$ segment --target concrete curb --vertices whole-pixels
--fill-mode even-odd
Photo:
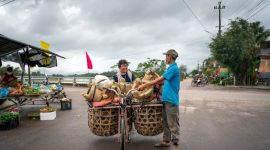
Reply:
[[[234,88],[238,88],[251,89],[265,90],[270,90],[270,86],[225,86],[223,87]]]

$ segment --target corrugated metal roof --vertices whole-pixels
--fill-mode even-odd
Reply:
[[[50,51],[51,52],[49,52],[45,50],[32,45],[21,42],[7,37],[1,34],[0,35],[0,57],[3,56],[16,52],[19,50],[21,50],[25,48],[33,49],[38,51],[42,53],[48,53],[52,55],[58,56],[58,57],[66,59],[65,58],[65,57],[59,55]]]
[[[27,45],[17,42],[15,42],[10,40],[6,37],[2,35],[0,35],[0,56],[6,55],[17,51],[18,50],[22,49],[27,46]]]

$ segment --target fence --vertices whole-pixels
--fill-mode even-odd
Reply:
[[[48,79],[48,83],[53,84],[57,84],[59,83],[63,85],[81,86],[86,86],[90,83],[92,82],[93,77],[49,77]],[[31,76],[31,83],[35,83],[40,84],[45,82],[46,80],[47,79],[43,76]],[[29,83],[29,79],[28,76],[23,78],[23,83]],[[21,77],[16,77],[19,79],[21,79]]]

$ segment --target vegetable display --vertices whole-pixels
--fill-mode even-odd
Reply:
[[[1,114],[0,117],[0,124],[4,124],[9,121],[17,119],[19,117],[19,113],[17,112],[5,112]]]
[[[41,108],[40,111],[41,112],[43,113],[52,112],[56,111],[57,109],[53,107],[43,107],[45,108]]]

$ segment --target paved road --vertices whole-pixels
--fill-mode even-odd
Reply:
[[[264,90],[231,88],[223,88],[212,86],[202,87],[190,87],[190,81],[186,80],[181,85],[181,102],[180,111],[181,133],[180,150],[252,150],[256,149],[261,150],[270,150],[270,90]],[[40,121],[27,119],[26,114],[39,109],[39,107],[27,106],[23,107],[23,116],[20,127],[9,131],[0,131],[0,150],[7,150],[75,150],[116,150],[120,149],[119,145],[115,142],[115,137],[97,137],[91,133],[87,125],[87,106],[80,95],[86,88],[78,88],[66,87],[65,89],[69,97],[73,99],[73,109],[70,111],[58,111],[56,120],[52,121]],[[146,137],[133,133],[132,140],[128,147],[129,150],[157,150],[152,145],[160,140],[162,135],[151,137]],[[168,150],[171,148],[165,148],[161,150]]]

